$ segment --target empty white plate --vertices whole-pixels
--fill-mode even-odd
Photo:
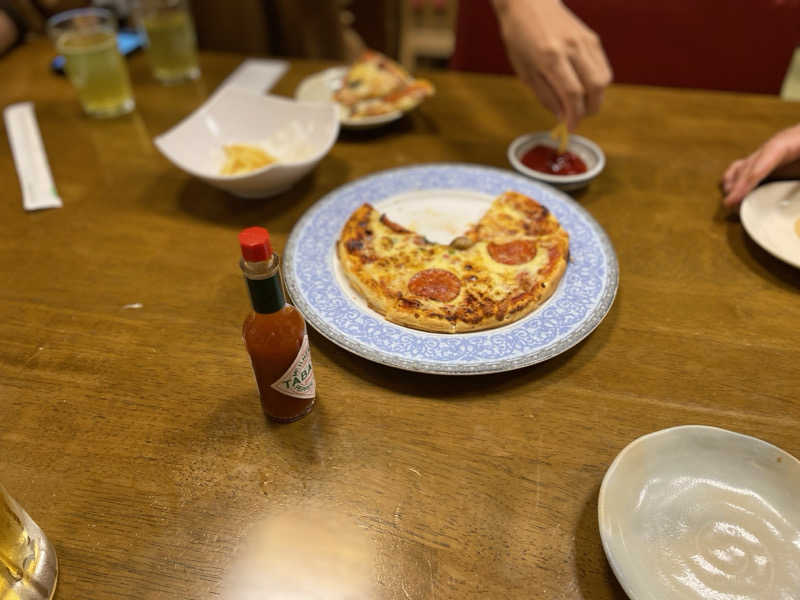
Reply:
[[[757,244],[776,257],[800,269],[800,181],[778,181],[760,186],[745,197],[740,210],[740,217],[744,228]],[[800,591],[796,597],[800,598]]]
[[[717,428],[704,426],[682,426],[655,432],[633,441],[616,458],[603,478],[598,501],[599,528],[605,553],[622,587],[632,600],[800,600],[800,462],[785,451],[759,439]]]

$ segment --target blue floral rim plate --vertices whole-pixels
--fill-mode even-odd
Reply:
[[[568,350],[592,332],[608,313],[617,292],[619,271],[616,254],[604,230],[583,207],[559,190],[507,171],[478,165],[441,163],[390,169],[363,178],[336,189],[314,204],[294,227],[285,249],[284,278],[290,297],[312,327],[339,346],[369,360],[410,371],[438,374],[467,375],[508,371],[539,363]],[[522,320],[495,329],[459,334],[429,333],[393,324],[366,306],[341,275],[335,248],[342,226],[356,208],[366,201],[404,225],[417,230],[433,240],[453,232],[431,233],[414,220],[437,223],[440,228],[454,227],[455,236],[464,231],[457,227],[476,220],[494,198],[508,189],[530,196],[548,208],[570,235],[570,260],[557,290],[547,302]],[[444,207],[445,217],[436,214],[437,206]]]

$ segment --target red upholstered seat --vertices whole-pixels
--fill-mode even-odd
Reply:
[[[613,69],[615,82],[754,92],[778,94],[794,50],[800,43],[800,0],[565,0],[566,4],[600,36]],[[450,67],[457,69],[501,73],[512,73],[500,36],[498,25],[489,0],[461,0],[457,19],[455,48]]]

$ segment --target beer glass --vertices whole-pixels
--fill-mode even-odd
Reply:
[[[97,8],[85,8],[60,13],[48,19],[48,32],[58,52],[64,56],[66,74],[76,90],[83,110],[89,115],[99,117],[112,117],[129,113],[135,106],[126,64],[117,47],[115,18],[109,11]]]
[[[138,0],[134,5],[134,14],[139,25],[144,31],[147,42],[147,51],[153,74],[156,79],[165,84],[171,84],[198,78],[200,74],[198,63],[196,37],[192,18],[186,0]]]
[[[54,549],[42,531],[19,504],[14,501],[4,488],[0,484],[0,600],[50,600],[54,594],[58,572],[57,558]]]

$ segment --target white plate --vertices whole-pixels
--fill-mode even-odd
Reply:
[[[397,111],[381,115],[357,118],[347,118],[345,108],[333,100],[333,94],[341,85],[343,78],[347,72],[348,67],[333,67],[308,77],[303,80],[295,91],[295,99],[303,101],[312,102],[333,103],[338,108],[342,126],[354,129],[366,129],[378,127],[397,120],[403,116],[403,112]]]
[[[740,218],[745,229],[755,242],[774,256],[800,269],[800,181],[781,181],[762,185],[745,197],[740,210]]]
[[[601,322],[613,303],[618,283],[617,257],[604,231],[588,212],[562,192],[508,171],[473,165],[436,164],[393,169],[362,178],[330,193],[308,210],[292,231],[285,251],[284,276],[291,298],[316,330],[347,350],[373,361],[413,371],[447,374],[478,374],[511,370],[547,360],[577,344]],[[570,260],[557,290],[547,302],[525,318],[497,329],[458,334],[428,333],[393,324],[374,311],[352,290],[340,271],[334,248],[342,227],[356,207],[367,201],[395,221],[420,232],[431,240],[447,243],[481,217],[496,196],[510,188],[532,197],[552,211],[570,235]]]
[[[798,600],[800,592],[800,462],[785,451],[759,439],[713,427],[685,425],[656,432],[633,441],[615,459],[602,481],[598,504],[599,527],[604,550],[621,585],[632,600]]]

